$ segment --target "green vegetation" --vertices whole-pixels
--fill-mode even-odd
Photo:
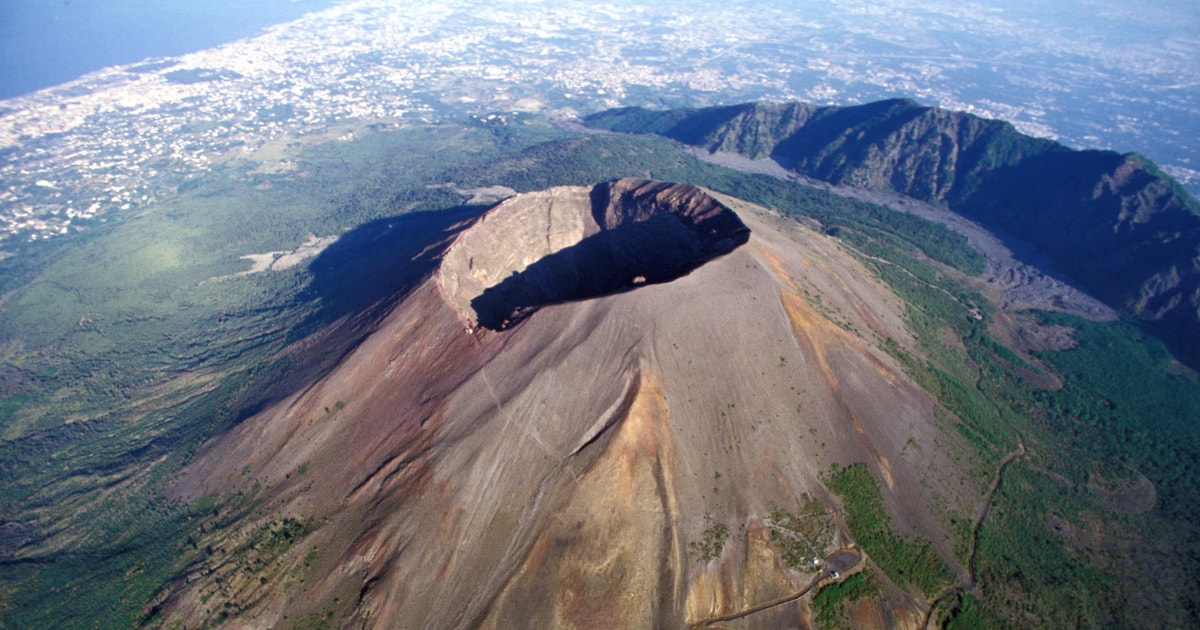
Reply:
[[[864,463],[835,470],[826,479],[827,487],[843,498],[846,523],[855,539],[869,556],[889,578],[900,585],[911,585],[929,598],[945,587],[953,583],[955,577],[932,549],[928,541],[907,539],[896,532],[891,518],[884,509],[878,483]]]
[[[816,568],[814,561],[823,559],[833,540],[834,532],[831,515],[821,503],[806,493],[800,496],[800,509],[794,514],[777,507],[772,509],[770,520],[765,523],[769,528],[771,541],[778,548],[785,566],[795,570],[810,572]]]
[[[324,613],[314,613],[305,617],[299,621],[293,626],[294,630],[329,630],[332,626],[333,611],[328,611]]]
[[[707,526],[703,533],[703,539],[689,542],[689,552],[693,559],[708,562],[719,557],[729,536],[729,527],[723,524],[714,523],[706,516]]]
[[[954,414],[944,421],[966,439],[972,452],[956,456],[978,488],[985,488],[1002,460],[1024,438],[1031,453],[1010,466],[986,521],[979,531],[973,565],[981,594],[958,604],[959,627],[1025,625],[1031,617],[1054,627],[1104,623],[1099,615],[1110,615],[1129,625],[1185,623],[1187,613],[1164,594],[1192,591],[1192,579],[1176,568],[1143,575],[1130,554],[1096,547],[1099,540],[1121,540],[1138,547],[1141,558],[1156,556],[1136,542],[1149,532],[1173,530],[1176,550],[1197,549],[1194,529],[1184,523],[1195,522],[1200,435],[1191,420],[1200,416],[1200,387],[1189,372],[1175,364],[1162,346],[1128,323],[1098,323],[1058,314],[1040,314],[1037,324],[1073,327],[1078,345],[1069,351],[1024,354],[995,340],[986,308],[975,318],[970,309],[984,303],[924,262],[895,249],[881,256],[890,262],[867,261],[907,303],[910,326],[917,336],[917,354],[910,354],[891,342],[883,345],[921,385]],[[1133,515],[1114,495],[1137,487],[1142,474],[1149,478],[1157,491],[1160,508]],[[964,563],[975,540],[966,524],[974,515],[950,514],[946,523]],[[1047,389],[1053,374],[1062,381],[1062,389]],[[1175,559],[1161,561],[1177,568]]]
[[[1102,614],[1114,615],[1122,624],[1189,625],[1185,612],[1171,602],[1169,593],[1189,592],[1193,578],[1180,571],[1172,558],[1197,546],[1195,530],[1189,525],[1199,516],[1196,502],[1197,428],[1188,419],[1200,417],[1200,386],[1191,375],[1181,373],[1161,345],[1128,323],[1096,323],[1056,314],[1043,314],[1041,323],[1073,326],[1078,346],[1068,351],[1036,353],[1064,380],[1061,390],[1038,390],[990,366],[993,397],[1020,411],[1031,432],[1055,447],[1039,449],[1032,465],[1011,466],[996,498],[995,507],[979,533],[977,572],[987,609],[1010,611],[1033,607],[1048,625],[1103,624]],[[1154,532],[1171,532],[1171,547],[1177,551],[1161,557],[1151,549],[1160,542]],[[1143,474],[1152,482],[1158,499],[1155,505],[1139,490]],[[1124,554],[1101,540],[1137,545],[1138,556]],[[1139,571],[1137,557],[1157,558],[1155,571]],[[1131,598],[1149,597],[1151,601],[1131,607]],[[983,603],[975,602],[976,615]]]
[[[1169,527],[1157,512],[1135,517],[1071,491],[1101,477],[1129,488],[1135,467],[1149,462],[1135,453],[1151,444],[1168,454],[1160,463],[1189,461],[1183,454],[1200,452],[1188,431],[1166,432],[1167,423],[1147,422],[1150,418],[1187,418],[1187,406],[1200,401],[1200,392],[1189,378],[1168,374],[1165,352],[1150,360],[1154,345],[1126,324],[1091,323],[1061,316],[1043,316],[1041,323],[1079,326],[1079,347],[1068,352],[1040,352],[1036,358],[1013,351],[988,334],[988,313],[981,319],[965,316],[961,303],[981,303],[948,282],[891,272],[882,264],[875,268],[909,304],[908,314],[923,360],[906,353],[893,344],[884,345],[955,417],[945,421],[967,439],[974,454],[960,461],[982,489],[994,475],[1001,459],[1015,448],[1023,435],[1032,453],[1010,466],[986,521],[979,531],[973,564],[981,595],[960,603],[958,627],[1024,625],[1032,617],[1051,626],[1102,624],[1097,614],[1126,615],[1129,624],[1141,614],[1178,624],[1179,609],[1163,599],[1134,613],[1127,603],[1134,593],[1156,595],[1184,587],[1176,575],[1172,587],[1147,589],[1122,576],[1137,573],[1133,568],[1120,569],[1113,552],[1083,551],[1089,541],[1107,536],[1136,541],[1140,532]],[[964,524],[971,516],[960,515],[947,522],[963,562],[975,540]],[[1139,392],[1147,389],[1158,408],[1126,402],[1117,406],[1126,414],[1114,414],[1109,392]],[[1064,380],[1061,391],[1046,390],[1038,384],[1051,370]],[[1178,481],[1154,475],[1161,497],[1180,485]],[[1194,502],[1172,501],[1174,510],[1193,511]],[[1092,418],[1096,424],[1087,428],[1079,419]],[[1140,468],[1149,475],[1154,467]]]
[[[988,608],[976,597],[970,594],[961,594],[956,608],[950,617],[942,624],[946,630],[987,630],[1010,627],[1012,624],[1007,623]]]
[[[272,556],[286,550],[309,534],[315,528],[311,519],[301,519],[286,518],[264,525],[254,532],[248,541],[242,544],[235,553],[250,551]]]
[[[51,561],[6,561],[0,568],[0,578],[6,586],[7,600],[0,610],[4,623],[17,627],[133,627],[142,625],[150,619],[142,616],[142,607],[179,569],[181,559],[196,557],[205,551],[195,543],[201,532],[225,521],[229,506],[239,504],[241,497],[233,497],[223,501],[210,496],[189,506],[173,505],[146,491],[137,497],[149,500],[129,514],[101,514],[84,534],[111,536],[109,545],[85,547],[54,554]]]
[[[1098,555],[1091,557],[1080,548],[1084,540],[1072,540],[1047,525],[1068,514],[1071,521],[1084,525],[1088,519],[1099,516],[1083,502],[1062,496],[1061,489],[1045,476],[1035,473],[1025,466],[1015,466],[1010,469],[997,497],[991,514],[979,532],[976,568],[981,593],[989,604],[985,609],[1013,610],[1032,604],[1042,622],[1054,627],[1103,625],[1104,610],[1112,610],[1119,597],[1113,588],[1120,577],[1103,570],[1105,564]]]
[[[1045,410],[1046,420],[1066,433],[1062,437],[1074,446],[1097,454],[1097,474],[1110,479],[1128,478],[1133,470],[1141,471],[1155,483],[1165,508],[1180,517],[1196,515],[1196,507],[1189,500],[1200,492],[1200,436],[1195,421],[1200,418],[1200,385],[1194,376],[1173,368],[1175,363],[1163,345],[1128,323],[1103,324],[1057,314],[1043,314],[1042,321],[1047,324],[1067,325],[1076,329],[1077,346],[1069,351],[1038,354],[1061,374],[1067,386],[1058,392],[1040,391],[1035,397]],[[1075,470],[1073,476],[1082,477],[1085,471]]]
[[[845,580],[822,587],[813,598],[812,605],[817,626],[823,628],[844,628],[844,614],[845,605],[864,599],[878,597],[880,592],[877,579],[871,571],[864,570],[846,578]]]

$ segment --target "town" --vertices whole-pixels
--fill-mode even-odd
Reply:
[[[1132,80],[1147,67],[1133,50],[1127,63],[1112,61],[1105,76],[1068,69],[1037,82],[1021,70],[1026,59],[988,60],[986,50],[963,50],[962,41],[939,47],[913,23],[911,42],[869,31],[873,23],[863,18],[861,38],[837,51],[820,37],[827,24],[856,19],[851,15],[797,15],[782,4],[769,16],[744,14],[735,8],[696,3],[686,17],[667,17],[621,5],[510,6],[502,2],[487,8],[455,9],[456,4],[399,7],[386,0],[363,0],[339,5],[210,50],[97,71],[70,83],[0,102],[0,243],[43,239],[77,230],[121,212],[151,205],[219,164],[259,159],[259,150],[274,140],[350,131],[356,126],[425,124],[473,114],[536,110],[567,118],[613,106],[696,106],[763,99],[848,104],[896,95],[1012,122],[1026,134],[1059,138],[1072,146],[1146,151],[1186,186],[1200,184],[1200,175],[1189,163],[1188,137],[1159,132],[1191,111],[1195,90],[1168,91],[1158,103],[1145,102],[1143,120],[1114,112],[1139,96],[1094,91],[1081,86]],[[1076,80],[1071,102],[1049,81]],[[1004,77],[1008,98],[986,91],[987,82]],[[989,37],[1001,37],[1004,24],[974,25]],[[1149,70],[1144,82],[1162,73],[1197,72],[1173,66]]]

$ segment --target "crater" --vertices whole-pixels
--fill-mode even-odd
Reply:
[[[458,237],[444,256],[437,278],[443,297],[460,313],[468,327],[480,326],[495,330],[510,328],[543,306],[603,296],[676,279],[747,242],[750,231],[733,211],[696,186],[639,179],[621,179],[592,186],[568,186],[517,195],[499,204]]]

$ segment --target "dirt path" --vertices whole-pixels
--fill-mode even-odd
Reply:
[[[942,287],[924,281],[907,269],[891,261],[881,258],[869,255],[854,247],[845,242],[839,241],[843,247],[853,252],[863,259],[894,267],[911,278],[916,282],[929,288],[942,292],[953,301],[961,306],[971,314],[975,319],[979,320],[983,318],[977,306],[965,303],[960,300],[951,292]]]
[[[973,590],[976,584],[975,561],[980,531],[992,507],[995,495],[1001,486],[1006,470],[1014,461],[1028,454],[1023,437],[1018,434],[1019,445],[1017,450],[1008,453],[1001,462],[993,479],[985,502],[973,525],[971,546],[966,563],[968,571],[967,579],[944,589],[933,598],[919,627],[927,629],[934,613],[943,601],[963,591]],[[737,612],[705,619],[690,626],[693,630],[706,629],[712,630],[711,624],[737,620],[799,599],[813,590],[823,579],[837,577],[863,560],[861,550],[856,547],[841,548],[826,559],[827,567],[812,578],[803,589],[785,596],[755,605]]]
[[[1026,455],[1026,448],[1023,437],[1018,433],[1019,445],[1018,450],[1008,453],[999,466],[988,493],[986,501],[973,525],[971,546],[966,562],[968,573],[967,580],[946,588],[932,599],[920,627],[927,629],[934,613],[943,601],[963,591],[969,591],[974,589],[976,585],[975,561],[979,538],[979,532],[992,507],[995,495],[1002,483],[1004,474],[1010,464],[1017,459]]]
[[[824,579],[829,578],[836,578],[841,573],[860,564],[863,555],[858,547],[846,547],[836,551],[826,559],[826,568],[814,576],[804,588],[794,593],[756,605],[738,612],[706,619],[691,625],[692,629],[710,628],[710,624],[736,620],[785,604],[795,601],[806,595]]]

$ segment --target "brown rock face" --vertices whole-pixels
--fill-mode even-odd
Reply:
[[[332,619],[331,627],[410,628],[676,628],[735,613],[794,593],[809,583],[819,566],[787,566],[771,531],[773,510],[799,511],[804,495],[833,508],[820,476],[834,463],[866,462],[884,483],[885,502],[905,532],[923,534],[953,564],[952,542],[931,514],[932,492],[954,497],[959,475],[933,441],[957,439],[935,427],[935,404],[879,347],[885,339],[911,348],[899,300],[831,239],[764,210],[691,187],[624,179],[592,188],[558,189],[510,199],[457,237],[436,275],[395,306],[380,327],[324,377],[205,445],[176,491],[184,499],[210,494],[251,496],[244,514],[201,541],[213,551],[162,603],[162,619],[195,628],[221,619],[232,627],[281,627],[308,618]],[[286,518],[315,528],[286,551],[252,564],[236,551],[252,548],[257,532]],[[739,619],[739,627],[795,627],[807,624],[804,600]],[[851,542],[830,513],[821,555]],[[478,308],[501,329],[463,331],[463,318],[474,322]],[[530,287],[497,289],[516,276]],[[640,274],[647,285],[625,291]],[[564,259],[542,272],[542,260]]]
[[[456,307],[469,327],[477,324],[497,331],[512,326],[541,306],[602,296],[649,284],[669,282],[748,241],[749,231],[734,212],[694,186],[626,178],[590,187],[564,187],[516,196],[498,205],[473,228],[461,235],[445,255],[437,280],[447,301]]]

